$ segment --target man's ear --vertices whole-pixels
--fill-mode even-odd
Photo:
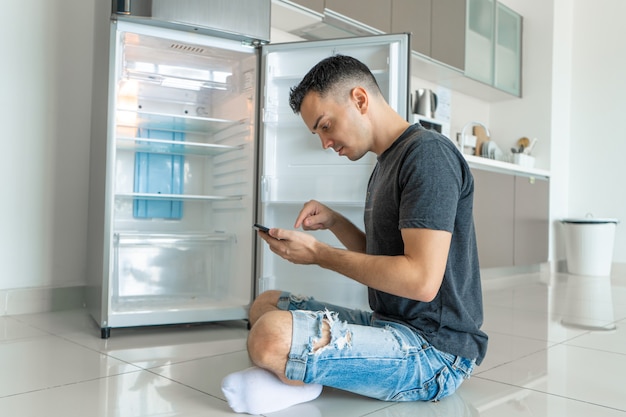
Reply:
[[[366,90],[362,87],[356,87],[351,90],[351,98],[361,113],[365,113],[367,111],[369,103],[369,98]]]

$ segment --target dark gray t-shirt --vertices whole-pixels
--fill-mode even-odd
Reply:
[[[415,328],[436,348],[445,352],[481,362],[487,350],[487,335],[479,329],[483,320],[482,295],[473,217],[473,178],[465,159],[450,140],[444,136],[423,128],[418,124],[411,126],[381,155],[369,181],[364,218],[367,241],[367,254],[401,256],[404,252],[401,228],[424,228],[452,232],[452,239],[442,285],[434,300],[430,302],[422,302],[396,296],[369,288],[369,303],[376,317],[405,323]]]

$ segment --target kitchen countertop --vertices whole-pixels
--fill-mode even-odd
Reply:
[[[470,168],[478,169],[509,174],[513,175],[517,174],[521,175],[539,177],[549,179],[550,175],[549,171],[541,169],[524,167],[520,165],[472,155],[467,155],[466,153],[465,157]]]

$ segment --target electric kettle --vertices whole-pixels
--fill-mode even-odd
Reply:
[[[419,114],[425,116],[429,118],[435,118],[435,112],[437,108],[437,96],[432,90],[428,89],[418,89],[415,93],[415,100],[414,104],[413,113]]]

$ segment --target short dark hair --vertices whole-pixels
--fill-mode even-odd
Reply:
[[[376,80],[368,67],[360,61],[352,57],[338,54],[327,58],[321,61],[312,68],[309,71],[298,85],[290,89],[289,103],[292,109],[296,114],[300,113],[302,102],[305,96],[311,91],[317,92],[320,96],[325,97],[328,93],[337,88],[347,87],[351,88],[360,85],[380,94],[380,89]]]

